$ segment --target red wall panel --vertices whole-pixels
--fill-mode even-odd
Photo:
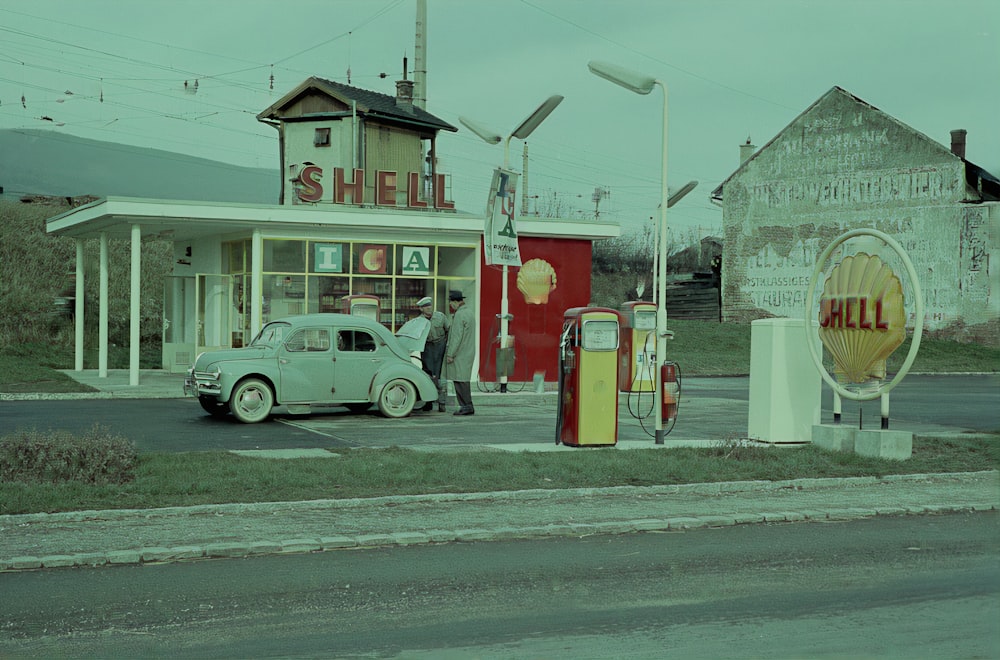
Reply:
[[[565,311],[570,308],[589,306],[591,291],[591,240],[520,237],[519,243],[523,268],[509,268],[508,293],[509,312],[514,316],[508,333],[514,337],[515,361],[511,382],[531,382],[535,372],[543,371],[547,382],[556,382],[558,375],[558,341]],[[497,316],[500,312],[502,287],[502,269],[498,266],[483,265],[479,314],[481,322],[479,379],[485,382],[496,382],[496,352],[500,327]],[[554,288],[543,276],[550,270],[555,274]],[[519,288],[518,277],[520,273],[523,288],[528,289],[527,294]],[[528,278],[532,271],[536,277]]]

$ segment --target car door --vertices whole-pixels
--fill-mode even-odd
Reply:
[[[375,376],[386,360],[395,357],[388,348],[368,329],[344,327],[337,329],[336,366],[334,373],[334,397],[339,402],[364,401],[370,400],[369,387]]]
[[[305,327],[294,331],[283,343],[279,351],[278,358],[280,377],[278,400],[282,403],[328,403],[334,400],[334,379],[335,365],[331,339],[332,330],[328,327]]]

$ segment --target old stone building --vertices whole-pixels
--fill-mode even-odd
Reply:
[[[900,243],[914,264],[924,297],[925,328],[960,338],[996,343],[998,323],[998,226],[1000,219],[1000,179],[964,159],[966,131],[952,131],[951,150],[837,86],[832,88],[758,151],[748,143],[741,148],[741,165],[711,195],[723,207],[724,251],[722,274],[723,321],[742,322],[769,316],[802,317],[810,278],[818,257],[834,239],[852,228],[880,229]]]

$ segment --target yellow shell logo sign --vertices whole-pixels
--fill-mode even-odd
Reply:
[[[863,252],[846,258],[834,268],[825,283],[820,303],[819,320],[819,337],[833,358],[837,379],[851,383],[864,383],[871,379],[885,379],[885,360],[898,348],[905,338],[905,321],[904,298],[900,281],[891,268],[878,257]]]
[[[517,286],[524,296],[526,303],[543,305],[547,304],[550,293],[556,289],[556,274],[554,268],[547,262],[541,259],[532,259],[523,264],[517,275]]]

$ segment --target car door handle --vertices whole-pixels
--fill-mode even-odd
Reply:
[[[287,364],[290,362],[289,360],[284,358],[280,358],[279,360],[279,364]]]

